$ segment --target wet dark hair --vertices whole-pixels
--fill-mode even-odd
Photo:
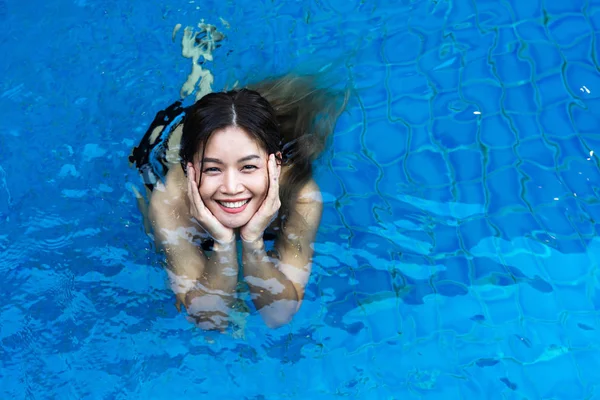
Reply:
[[[201,161],[204,157],[204,150],[210,137],[215,131],[232,126],[240,127],[254,137],[269,154],[283,153],[277,160],[290,169],[280,183],[281,216],[283,221],[293,207],[299,191],[312,177],[312,163],[322,152],[340,114],[345,106],[347,97],[324,89],[317,88],[314,77],[288,75],[263,81],[243,89],[209,94],[204,96],[188,109],[184,120],[180,148],[180,158],[184,170],[188,162],[192,162],[196,153],[202,148]]]
[[[240,127],[255,138],[266,150],[269,155],[281,151],[282,142],[275,111],[269,102],[261,96],[258,92],[246,89],[207,94],[188,109],[184,122],[181,141],[180,155],[183,165],[193,161],[194,156],[201,147],[203,152],[210,137],[215,131],[232,126]]]

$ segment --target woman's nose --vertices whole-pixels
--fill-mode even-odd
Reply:
[[[228,171],[224,177],[223,188],[227,194],[233,194],[238,193],[243,190],[241,182],[238,175],[235,171]]]

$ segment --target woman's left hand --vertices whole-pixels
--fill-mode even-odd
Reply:
[[[281,204],[279,196],[279,178],[282,166],[278,164],[274,154],[270,154],[268,161],[268,168],[269,186],[267,196],[257,211],[247,224],[241,228],[240,233],[242,240],[249,242],[253,242],[262,238],[265,230],[273,221],[276,217]]]

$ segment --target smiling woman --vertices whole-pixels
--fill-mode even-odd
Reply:
[[[299,309],[311,270],[313,242],[320,222],[322,207],[320,190],[312,178],[312,163],[324,148],[325,142],[345,104],[345,97],[317,87],[311,77],[284,76],[239,90],[208,94],[186,109],[178,102],[158,114],[138,147],[134,148],[130,160],[139,168],[149,192],[149,219],[157,245],[165,251],[171,286],[178,299],[178,306],[183,304],[199,326],[205,329],[225,329],[229,323],[230,311],[238,302],[240,280],[247,284],[252,301],[269,327],[277,327],[287,323]],[[266,243],[275,239],[270,252]]]
[[[269,163],[265,163],[269,156],[256,140],[243,129],[237,126],[231,126],[214,132],[204,148],[204,157],[195,157],[194,162],[190,163],[187,168],[191,172],[195,165],[201,166],[200,171],[200,196],[201,200],[211,213],[226,227],[232,229],[246,227],[249,220],[257,211],[266,198],[269,185]],[[277,176],[281,172],[278,165],[277,172],[273,176],[275,181],[272,186],[277,186]],[[239,233],[245,238],[247,234]]]

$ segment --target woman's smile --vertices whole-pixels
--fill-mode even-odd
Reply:
[[[232,214],[237,214],[243,212],[246,208],[251,199],[246,199],[244,200],[237,200],[225,201],[215,200],[221,207],[225,212]]]

